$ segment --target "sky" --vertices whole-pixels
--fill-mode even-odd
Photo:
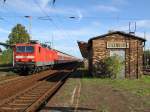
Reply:
[[[135,34],[139,36],[144,37],[144,33],[147,40],[146,45],[146,49],[150,49],[150,13],[149,15],[150,7],[150,1],[148,0],[89,0],[57,0],[53,6],[52,0],[6,0],[5,4],[2,0],[0,0],[0,42],[4,42],[8,40],[8,36],[14,26],[19,23],[25,26],[27,31],[31,34],[33,40],[38,40],[43,43],[48,42],[53,42],[52,47],[75,56],[81,58],[81,55],[77,44],[77,40],[83,41],[87,42],[89,38],[90,38],[104,34],[111,30],[116,31],[122,31],[129,32],[129,21],[131,24],[131,31],[134,31],[134,27],[136,22],[136,30]],[[23,16],[31,16],[31,18],[26,18]]]

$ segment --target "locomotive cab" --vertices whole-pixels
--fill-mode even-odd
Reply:
[[[30,68],[33,67],[34,67],[35,63],[34,64],[35,60],[35,50],[34,45],[26,44],[17,44],[15,48],[15,52],[14,57],[15,66],[16,68],[20,68],[21,70],[25,70]]]

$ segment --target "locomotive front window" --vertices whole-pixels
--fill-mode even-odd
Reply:
[[[25,52],[25,46],[17,46],[16,48],[16,52]]]
[[[19,53],[24,52],[28,52],[29,53],[34,52],[34,47],[32,46],[17,46],[16,48],[16,52],[21,52]]]
[[[29,53],[34,52],[34,50],[33,46],[26,46],[26,52],[31,52]]]

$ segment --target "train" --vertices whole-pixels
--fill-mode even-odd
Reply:
[[[77,58],[73,56],[63,52],[59,51],[55,49],[53,49],[49,46],[45,44],[42,44],[36,41],[32,41],[28,43],[20,43],[16,44],[14,48],[13,49],[13,62],[14,70],[16,70],[18,72],[28,72],[26,73],[31,74],[48,68],[52,68],[54,66],[67,63],[70,63],[78,60]]]

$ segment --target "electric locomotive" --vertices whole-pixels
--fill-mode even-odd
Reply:
[[[16,44],[14,48],[14,54],[13,52],[14,58],[14,68],[19,72],[29,72],[30,74],[36,72],[40,71],[40,70],[49,68],[55,65],[65,63],[71,62],[76,59],[75,57],[59,51],[51,48],[51,47],[45,44],[38,43],[37,41],[35,41],[28,43],[24,43]]]

